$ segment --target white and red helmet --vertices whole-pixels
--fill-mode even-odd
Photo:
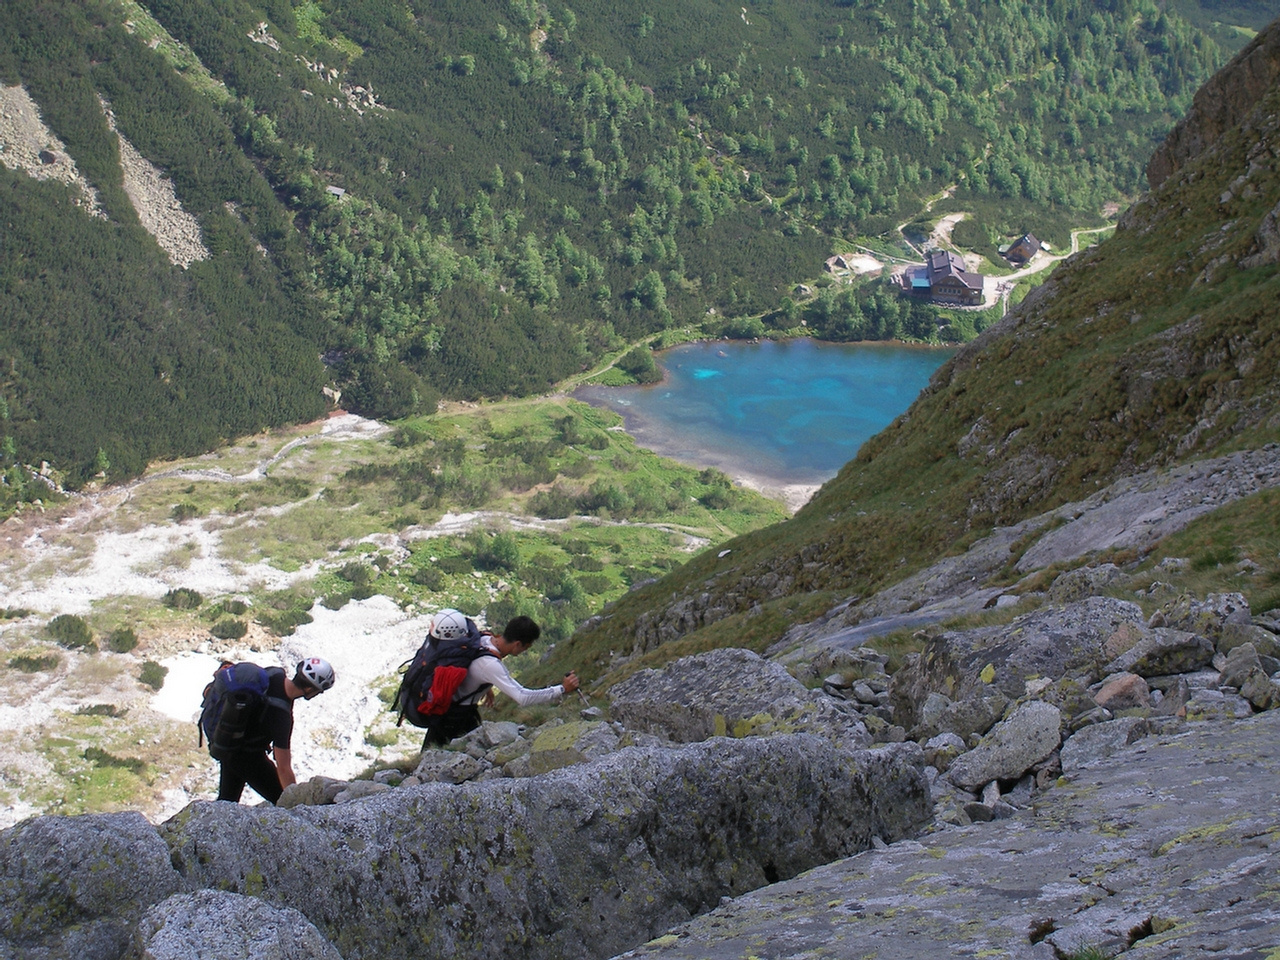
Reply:
[[[323,692],[332,687],[337,679],[335,673],[329,662],[319,657],[311,657],[298,664],[297,673],[307,684]]]

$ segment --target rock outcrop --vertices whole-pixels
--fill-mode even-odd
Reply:
[[[254,898],[271,909],[265,923],[299,931],[309,924],[347,960],[362,958],[496,957],[598,958],[629,948],[729,897],[919,830],[932,814],[920,748],[910,744],[854,753],[807,734],[743,740],[719,739],[678,749],[629,748],[599,761],[534,777],[455,786],[434,784],[392,790],[342,805],[286,809],[199,801],[155,829],[136,814],[31,819],[0,835],[0,955],[119,960],[142,948],[166,957],[156,939],[172,927],[205,937],[189,902],[169,899],[213,890]],[[214,956],[217,944],[206,941],[197,956]],[[244,957],[298,956],[250,950]]]
[[[1196,93],[1189,111],[1155,151],[1147,166],[1147,178],[1152,189],[1156,190],[1175,172],[1218,140],[1224,132],[1241,122],[1280,76],[1280,30],[1268,29],[1258,35]]]
[[[1280,942],[1280,849],[1273,792],[1280,773],[1280,713],[1273,712],[1235,723],[1209,722],[1119,748],[1107,759],[1077,770],[1029,808],[1000,821],[938,832],[836,862],[736,899],[624,956],[630,960],[732,960],[750,956],[813,960],[829,956],[913,960],[925,957],[987,956],[1056,959],[1086,948],[1135,960],[1184,960],[1191,957],[1269,957]]]
[[[810,731],[851,747],[864,746],[871,740],[856,711],[841,701],[806,688],[783,668],[743,649],[723,649],[678,660],[661,671],[647,669],[611,689],[611,714],[628,728],[655,734],[677,742],[695,742],[714,736],[742,736],[752,733]]]
[[[299,911],[291,908],[277,908],[257,898],[216,890],[201,890],[191,894],[176,894],[148,910],[137,927],[131,955],[139,960],[342,960],[341,955]]]

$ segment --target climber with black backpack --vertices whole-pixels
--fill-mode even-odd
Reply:
[[[576,673],[570,671],[562,683],[538,689],[525,688],[514,679],[501,661],[507,656],[524,653],[542,633],[537,623],[527,616],[515,616],[499,635],[481,631],[472,619],[454,609],[444,609],[433,618],[426,639],[407,667],[391,709],[399,712],[398,726],[405,720],[426,730],[422,750],[442,745],[480,726],[479,702],[492,706],[494,687],[522,705],[554,702],[580,686]]]
[[[333,686],[336,678],[332,666],[325,660],[314,656],[299,663],[292,679],[279,667],[264,668],[250,662],[222,662],[205,690],[198,724],[200,742],[207,738],[210,755],[221,764],[218,799],[238,803],[247,784],[266,800],[274,805],[285,788],[297,781],[291,764],[291,741],[294,700],[301,698],[309,700]]]

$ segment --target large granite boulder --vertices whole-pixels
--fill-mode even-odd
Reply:
[[[920,709],[931,692],[938,692],[957,702],[990,696],[997,692],[1013,701],[1028,695],[1028,682],[1055,681],[1078,675],[1085,686],[1103,677],[1102,665],[1120,648],[1132,644],[1150,632],[1138,604],[1105,597],[1094,597],[1064,606],[1043,608],[1016,618],[1009,625],[947,632],[929,641],[923,650],[894,675],[889,688],[895,722],[910,730],[920,724]]]
[[[1015,780],[1049,757],[1061,744],[1061,714],[1057,707],[1042,701],[1030,701],[1020,706],[1007,718],[995,726],[976,748],[958,757],[946,772],[947,779],[966,790],[976,790],[994,781]]]
[[[813,732],[850,747],[864,746],[871,740],[853,706],[819,691],[809,690],[783,667],[743,649],[721,649],[676,660],[662,670],[644,670],[611,689],[611,715],[629,729],[655,734],[677,742],[698,742],[714,736],[743,736],[801,732]]]
[[[1272,957],[1280,940],[1280,846],[1275,839],[1275,785],[1280,779],[1280,714],[1266,713],[1241,722],[1194,725],[1120,749],[1110,760],[1089,765],[1007,819],[939,830],[817,868],[801,876],[739,897],[623,956],[629,960],[741,960],[748,957],[800,960],[873,957],[877,960],[978,957],[1042,960],[1086,955],[1165,960]]]
[[[1214,653],[1214,644],[1205,636],[1187,631],[1167,628],[1156,628],[1146,633],[1139,641],[1109,663],[1103,668],[1106,673],[1128,672],[1147,677],[1190,673],[1211,664]]]
[[[1151,732],[1151,724],[1143,717],[1126,717],[1090,725],[1073,734],[1061,747],[1060,758],[1063,773],[1069,776],[1089,765],[1101,762]]]
[[[201,890],[190,894],[177,894],[152,907],[143,917],[136,930],[132,958],[139,960],[343,960],[336,948],[296,909],[274,907],[260,899],[223,891]]]
[[[559,768],[600,758],[617,750],[620,742],[619,734],[610,724],[599,721],[578,720],[555,725],[549,725],[539,730],[533,740],[528,754],[530,770],[535,775]]]
[[[1251,622],[1250,609],[1247,601],[1241,593],[1208,594],[1203,600],[1190,595],[1182,595],[1164,605],[1151,616],[1150,625],[1154,627],[1167,627],[1197,634],[1216,642],[1221,636],[1227,624],[1247,624]]]
[[[53,816],[30,819],[0,833],[0,956],[74,957],[78,960],[114,960],[121,956],[132,935],[133,926],[147,907],[189,887],[171,865],[169,849],[143,815],[134,812],[71,817]]]
[[[276,808],[197,802],[160,828],[179,872],[191,886],[249,894],[302,913],[348,960],[451,957],[587,960],[626,949],[730,897],[823,863],[917,831],[932,814],[920,747],[909,743],[872,751],[845,751],[816,736],[795,735],[737,740],[720,738],[678,749],[632,748],[539,777],[405,787],[344,806]]]
[[[398,787],[351,803],[293,808],[198,801],[157,829],[136,814],[32,819],[0,834],[0,955],[46,960],[183,960],[209,957],[266,960],[469,957],[586,960],[626,949],[733,896],[837,858],[912,834],[927,825],[932,809],[921,749],[914,743],[850,752],[811,734],[737,740],[722,738],[683,747],[629,748],[541,776],[452,786],[438,783]],[[580,748],[595,731],[573,739]]]

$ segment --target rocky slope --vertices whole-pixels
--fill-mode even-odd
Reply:
[[[1280,771],[1280,713],[1232,724],[1210,723],[1125,747],[1107,762],[1088,765],[1047,797],[1012,818],[934,834],[849,858],[742,897],[624,956],[628,958],[735,960],[748,955],[763,958],[874,957],[880,960],[916,960],[943,955],[1058,959],[1088,948],[1134,960],[1176,960],[1197,956],[1265,959],[1279,944],[1280,838],[1274,813],[1273,786]]]
[[[610,722],[587,710],[582,721],[534,731],[494,722],[421,761],[413,775],[344,783],[319,778],[289,789],[279,808],[197,802],[157,827],[135,814],[32,818],[0,834],[0,956],[100,960],[315,957],[606,957],[651,941],[633,956],[760,956],[922,957],[947,948],[998,956],[1067,957],[1084,947],[1145,957],[1183,957],[1202,949],[1263,958],[1276,941],[1280,827],[1269,799],[1280,764],[1280,618],[1251,614],[1240,595],[1172,596],[1149,618],[1136,603],[1094,591],[1146,593],[1148,588],[1115,568],[1064,573],[1035,608],[1006,624],[940,632],[895,670],[871,648],[830,645],[796,672],[830,671],[816,691],[749,651],[719,650],[638,675],[613,690]]]
[[[903,746],[851,753],[809,735],[733,741],[722,738],[680,750],[631,748],[584,768],[458,787],[436,783],[407,787],[352,803],[284,809],[200,801],[156,829],[137,814],[34,818],[0,834],[0,952],[5,956],[107,958],[333,956],[331,951],[280,953],[255,929],[239,924],[241,898],[224,901],[224,924],[211,924],[199,940],[190,928],[208,917],[211,895],[220,890],[256,899],[265,924],[303,925],[314,942],[330,942],[343,957],[603,957],[639,943],[731,896],[915,831],[930,814],[918,749]]]

